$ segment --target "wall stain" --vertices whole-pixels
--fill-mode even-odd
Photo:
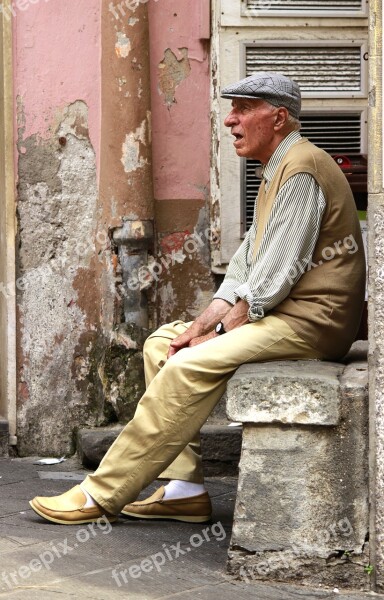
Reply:
[[[148,113],[147,117],[135,131],[126,135],[122,148],[122,156],[121,161],[124,167],[125,173],[131,173],[148,164],[148,160],[141,155],[141,146],[146,146],[150,141],[150,113]]]
[[[115,46],[115,50],[118,57],[123,58],[127,58],[131,50],[131,43],[129,39],[124,32],[117,32],[117,40]]]
[[[159,89],[165,98],[165,104],[168,106],[169,110],[173,103],[176,103],[175,92],[179,84],[188,77],[191,71],[190,61],[188,57],[188,48],[180,48],[181,57],[179,60],[169,47],[164,51],[164,59],[158,64],[159,76]]]

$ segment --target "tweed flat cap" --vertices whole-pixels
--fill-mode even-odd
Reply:
[[[282,74],[274,72],[257,72],[250,76],[226,87],[221,92],[222,98],[242,98],[261,99],[277,107],[285,107],[293,117],[299,118],[301,109],[301,96],[300,89],[297,83]]]

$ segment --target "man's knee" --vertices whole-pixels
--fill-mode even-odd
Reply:
[[[163,337],[149,337],[145,342],[143,348],[143,353],[144,361],[158,361],[160,354],[166,356],[171,340]]]
[[[150,337],[146,339],[144,343],[143,350],[144,359],[148,358],[152,357],[151,356],[156,350],[159,345],[159,338],[152,338]]]

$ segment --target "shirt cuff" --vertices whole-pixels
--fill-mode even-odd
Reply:
[[[236,296],[246,301],[249,305],[249,309],[247,315],[250,322],[254,322],[264,318],[265,314],[263,309],[254,298],[252,293],[247,283],[245,283],[238,287],[235,292]]]
[[[215,299],[222,299],[228,302],[233,305],[235,305],[238,299],[236,292],[239,286],[239,282],[234,280],[224,280],[218,290],[213,297]]]

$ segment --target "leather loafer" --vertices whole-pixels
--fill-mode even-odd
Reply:
[[[197,523],[205,522],[210,520],[212,511],[211,501],[207,492],[192,497],[169,499],[170,500],[163,499],[165,494],[165,489],[162,485],[153,495],[146,499],[137,501],[126,505],[121,512],[126,516],[143,519],[166,519]]]
[[[86,497],[79,485],[78,485],[61,495],[53,497],[36,497],[28,503],[38,515],[47,520],[55,523],[67,525],[76,525],[97,522],[101,517],[105,517],[111,522],[117,521],[117,517],[108,513],[98,505],[91,507],[85,508],[86,501]]]

